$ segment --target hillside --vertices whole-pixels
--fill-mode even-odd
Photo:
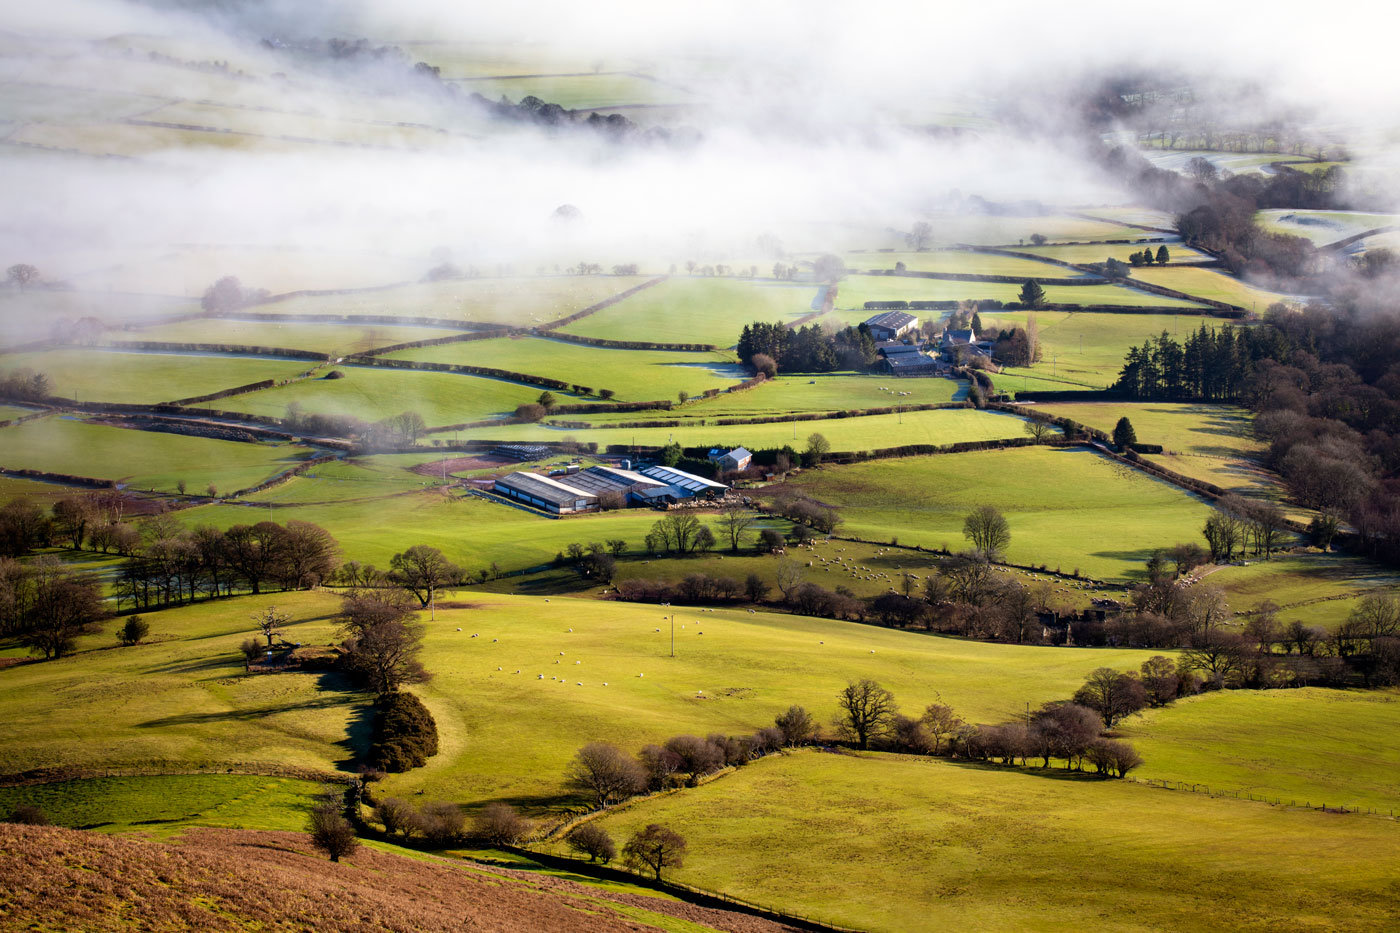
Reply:
[[[149,931],[316,930],[321,932],[474,930],[523,931],[566,929],[573,931],[723,930],[735,933],[776,933],[790,928],[765,920],[658,899],[609,892],[535,875],[526,884],[513,873],[410,857],[363,847],[345,862],[333,863],[311,852],[306,835],[291,833],[204,830],[191,832],[179,844],[45,827],[0,825],[0,930],[69,929],[96,931],[140,929]]]

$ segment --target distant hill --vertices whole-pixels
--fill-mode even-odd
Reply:
[[[335,865],[311,850],[307,836],[298,833],[213,830],[191,830],[178,842],[160,842],[51,827],[0,825],[0,930],[65,929],[92,931],[124,930],[281,931],[316,929],[318,933],[477,930],[524,931],[642,931],[660,928],[634,918],[638,908],[671,915],[657,920],[673,928],[676,920],[736,933],[768,933],[788,928],[756,918],[654,898],[611,893],[544,876],[531,876],[527,882],[504,876],[514,873],[399,855],[363,847],[350,859]]]

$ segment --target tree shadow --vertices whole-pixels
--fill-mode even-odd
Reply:
[[[344,704],[344,698],[335,696],[319,696],[302,702],[237,710],[201,713],[184,713],[145,721],[137,724],[141,728],[163,728],[175,726],[198,725],[226,722],[249,722],[280,713],[329,709]]]
[[[1010,772],[1051,780],[1070,782],[1096,782],[1113,779],[1106,775],[1084,771],[1075,771],[1052,765],[1048,770],[1035,766],[1003,765],[990,762],[961,759],[940,759],[946,764],[966,770],[1003,773]]]

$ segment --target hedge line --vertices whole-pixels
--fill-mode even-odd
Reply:
[[[357,356],[347,357],[345,361],[358,365],[411,370],[454,373],[484,376],[529,384],[557,390],[566,391],[570,388],[570,384],[561,380],[488,367],[463,364],[452,364],[402,360],[389,360],[378,357]]]
[[[375,356],[403,350],[415,349],[510,336],[522,332],[517,329],[504,327],[497,330],[482,330],[395,344],[363,351],[359,356]]]
[[[274,380],[268,379],[205,395],[176,400],[162,404],[167,407],[174,406],[182,406],[220,399],[273,387],[278,383]],[[144,406],[148,408],[153,406]]]
[[[228,497],[235,498],[245,496],[280,485],[301,474],[317,466],[340,459],[334,455],[324,455],[306,461],[263,482],[231,493]]]
[[[270,322],[290,322],[399,325],[449,328],[456,331],[488,330],[502,328],[500,324],[430,317],[336,313],[311,313],[285,314],[240,310],[197,316],[210,319]]]
[[[902,270],[870,270],[870,274],[877,275],[920,278],[966,282],[976,282],[1014,284],[1021,284],[1029,280],[1043,285],[1070,286],[1101,285],[1106,283],[1102,277],[1088,278],[1063,278],[1039,276],[1019,276],[984,274],[933,272]]]
[[[329,354],[299,349],[248,345],[164,342],[158,341],[112,341],[109,346],[116,349],[209,353],[232,353],[262,356],[279,356],[324,362],[330,358]]]
[[[682,351],[694,352],[711,351],[718,349],[714,344],[695,344],[665,343],[646,341],[623,341],[569,334],[553,330],[536,329],[537,335],[542,338],[592,346],[614,349],[637,350]]]
[[[665,281],[670,276],[658,276],[572,314],[536,328],[536,332],[543,334],[567,325],[613,305],[639,292]]]
[[[18,469],[0,468],[0,474],[43,480],[71,485],[87,486],[97,488],[113,488],[117,485],[115,481],[90,477],[28,469]]]

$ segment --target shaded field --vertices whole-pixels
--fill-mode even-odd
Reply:
[[[897,263],[903,262],[908,271],[941,272],[946,273],[1066,278],[1083,277],[1081,273],[1052,264],[1015,257],[959,250],[911,251],[882,251],[849,252],[844,258],[848,268],[861,271],[876,269],[893,270]]]
[[[959,442],[1024,437],[1021,419],[1012,415],[968,409],[946,409],[784,423],[668,427],[662,428],[569,429],[542,424],[479,428],[462,432],[462,438],[477,437],[504,440],[562,440],[566,438],[608,445],[662,446],[673,440],[685,446],[719,445],[744,446],[754,449],[790,445],[799,450],[806,447],[806,439],[813,433],[822,433],[837,451],[858,451],[914,444],[945,445]]]
[[[1358,211],[1335,211],[1275,209],[1256,212],[1255,216],[1258,223],[1267,230],[1305,237],[1319,246],[1346,238],[1370,229],[1400,223],[1400,215]]]
[[[1052,259],[1079,264],[1100,263],[1111,257],[1127,263],[1132,254],[1139,253],[1145,248],[1151,249],[1155,258],[1158,249],[1163,245],[1167,246],[1170,263],[1211,260],[1211,256],[1191,248],[1173,238],[1168,238],[1168,242],[1143,242],[1132,244],[1097,244],[1050,246],[1030,246],[1023,248],[1026,252]],[[1143,238],[1154,239],[1153,235],[1141,231]]]
[[[619,839],[650,821],[678,828],[690,844],[685,866],[672,873],[679,880],[862,929],[900,931],[956,926],[983,929],[1062,930],[1068,928],[1096,930],[1229,929],[1371,930],[1390,922],[1399,896],[1391,858],[1395,829],[1390,821],[1275,809],[1267,805],[1159,790],[1129,783],[895,756],[846,756],[807,752],[763,760],[700,788],[640,803],[605,817],[601,824]]]
[[[963,519],[976,505],[993,505],[1005,513],[1012,535],[1007,555],[1012,562],[1080,572],[1098,578],[1117,580],[1135,578],[1153,549],[1196,538],[1211,508],[1183,491],[1083,449],[1051,449],[1038,447],[889,460],[810,472],[789,483],[813,498],[839,507],[845,520],[840,533],[862,538],[960,550],[968,546],[962,536]]]
[[[644,282],[646,277],[601,275],[593,276],[554,275],[530,277],[479,278],[409,285],[348,295],[305,296],[256,307],[258,311],[285,314],[358,314],[430,317],[525,327],[538,326],[561,318]]]
[[[767,281],[744,281],[728,279],[675,277],[562,328],[567,333],[614,340],[666,343],[701,343],[730,348],[737,342],[743,327],[756,321],[789,323],[811,312],[821,290],[814,285],[796,285]]]
[[[1080,240],[1122,238],[1135,233],[1117,224],[1066,215],[1026,215],[1022,216],[967,214],[931,212],[923,218],[931,224],[933,244],[942,246],[962,243],[974,245],[1000,245],[1028,243],[1032,234],[1039,233],[1052,240]],[[905,248],[903,236],[892,232],[870,246]]]
[[[315,365],[310,361],[130,352],[95,349],[74,349],[10,354],[0,357],[0,370],[27,367],[49,375],[54,395],[86,402],[96,401],[127,404],[154,404],[209,394],[269,379],[287,381]]]
[[[39,807],[53,824],[70,828],[99,829],[109,832],[139,831],[166,834],[193,826],[267,830],[301,830],[304,826],[318,785],[304,780],[254,775],[216,774],[180,774],[92,778],[17,787],[0,787],[0,813],[7,813],[20,804]]]
[[[156,318],[198,312],[196,300],[160,295],[96,291],[69,290],[14,292],[8,290],[0,294],[0,320],[4,326],[4,346],[17,346],[32,341],[50,338],[51,322],[64,318],[77,319],[94,317],[107,324],[114,325],[129,320],[148,320]],[[15,365],[13,355],[0,356],[0,370]]]
[[[721,389],[747,379],[748,373],[734,363],[731,355],[718,352],[682,352],[614,349],[594,347],[545,338],[495,338],[493,339],[398,351],[385,358],[485,366],[557,379],[598,390],[606,388],[615,392],[620,401],[675,399],[681,390],[696,396],[709,389]]]
[[[514,102],[531,95],[569,109],[602,110],[627,104],[680,104],[693,102],[693,96],[672,85],[660,84],[632,74],[602,73],[559,76],[505,77],[464,80],[455,82],[462,91],[479,93],[491,100],[499,99],[503,95]],[[527,71],[539,70],[536,66]]]
[[[535,402],[542,392],[541,387],[457,373],[423,372],[345,365],[335,367],[345,375],[340,379],[314,378],[217,401],[219,409],[283,418],[290,403],[298,403],[306,413],[349,416],[372,422],[406,411],[418,411],[429,427],[463,423],[512,414],[518,405]],[[567,402],[578,401],[565,393],[555,393]]]
[[[1371,691],[1308,688],[1293,690],[1216,692],[1181,700],[1171,706],[1147,711],[1126,721],[1120,729],[1147,760],[1135,777],[1201,783],[1216,791],[1233,790],[1299,804],[1375,808],[1387,813],[1400,809],[1400,787],[1393,778],[1400,769],[1400,697],[1396,690]]]
[[[1208,583],[1223,588],[1232,605],[1239,609],[1252,609],[1269,600],[1282,608],[1277,617],[1284,626],[1295,620],[1332,629],[1345,620],[1362,595],[1381,590],[1395,591],[1400,585],[1400,574],[1361,558],[1339,554],[1326,554],[1310,551],[1279,556],[1267,561],[1254,561],[1247,564],[1222,567],[1209,576]]]
[[[218,343],[298,349],[324,353],[334,358],[395,344],[451,335],[452,331],[436,328],[383,325],[350,325],[268,321],[244,321],[202,318],[183,322],[108,334],[110,339],[205,343]]]
[[[123,428],[64,417],[53,417],[0,429],[0,466],[12,469],[30,469],[115,480],[138,488],[174,492],[177,482],[184,480],[192,493],[202,493],[211,482],[225,493],[257,484],[311,456],[310,448],[289,444],[254,444]]]

